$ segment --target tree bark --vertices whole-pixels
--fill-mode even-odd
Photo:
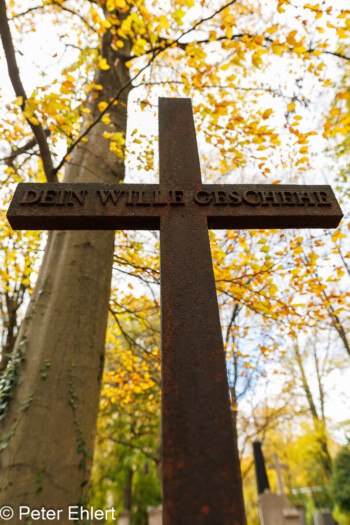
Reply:
[[[56,231],[49,234],[43,262],[27,313],[19,331],[14,352],[17,356],[9,366],[13,370],[12,393],[1,424],[0,485],[0,505],[11,505],[15,510],[15,517],[19,505],[67,510],[68,505],[84,504],[88,491],[99,399],[100,385],[104,359],[104,347],[113,259],[114,231]],[[99,122],[88,135],[89,143],[79,143],[66,167],[65,182],[118,182],[124,178],[124,163],[109,150],[109,141],[101,136],[111,126]],[[109,101],[120,87],[128,82],[129,75],[122,56],[110,48],[112,34],[104,33],[101,53],[108,61],[110,70],[96,72],[96,83],[102,84],[104,89],[98,97],[90,99],[89,105],[94,119],[99,113],[97,104],[103,100]],[[111,106],[110,115],[115,131],[126,130],[126,106],[128,91],[125,89],[117,105]],[[62,522],[68,522],[63,513]],[[113,64],[119,59],[116,70]]]
[[[123,491],[123,509],[127,510],[131,513],[132,499],[132,488],[133,470],[130,468],[127,473],[124,490]]]

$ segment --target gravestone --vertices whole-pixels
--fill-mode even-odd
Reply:
[[[261,442],[255,441],[253,444],[254,459],[258,493],[258,508],[259,518],[261,525],[305,525],[304,512],[300,509],[291,507],[288,499],[283,489],[282,478],[278,479],[279,494],[270,491],[269,483],[262,451]],[[281,467],[276,454],[274,454],[275,466]]]
[[[270,490],[270,488],[266,470],[264,457],[262,450],[262,443],[259,441],[255,441],[253,444],[254,461],[256,477],[258,494],[264,494],[265,492]]]
[[[161,279],[162,359],[163,516],[164,525],[200,524],[245,525],[239,459],[233,445],[234,440],[227,374],[209,242],[208,228],[335,228],[343,216],[330,186],[266,185],[226,185],[202,184],[195,132],[190,99],[161,99],[159,103],[159,132],[160,184],[19,184],[10,206],[8,218],[13,229],[85,229],[160,229]]]
[[[284,494],[284,488],[282,474],[282,469],[288,469],[288,466],[285,464],[281,464],[278,457],[276,453],[273,454],[274,461],[274,465],[270,467],[276,470],[277,479],[278,493],[279,494]]]
[[[162,507],[152,507],[148,509],[148,525],[163,525],[162,516]]]
[[[130,525],[130,511],[129,511],[125,509],[123,510],[122,510],[118,517],[117,525]]]
[[[314,525],[336,525],[336,523],[333,518],[331,511],[328,509],[321,509],[314,514]]]
[[[283,509],[283,511],[284,525],[305,525],[305,518],[304,514],[303,509],[295,508],[290,508],[288,509]]]

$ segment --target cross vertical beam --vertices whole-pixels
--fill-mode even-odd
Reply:
[[[237,484],[233,446],[234,440],[225,359],[208,233],[207,218],[196,213],[181,213],[181,201],[177,215],[171,213],[162,215],[160,228],[162,348],[163,510],[163,525],[215,524],[220,525],[245,524],[244,512],[235,502],[235,494],[241,489]],[[187,190],[198,190],[201,186],[201,179],[198,154],[190,99],[160,99],[159,132],[160,184],[162,188],[179,188]]]

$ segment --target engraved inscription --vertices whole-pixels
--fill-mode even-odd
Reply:
[[[260,189],[245,189],[233,191],[217,190],[210,191],[206,189],[191,192],[178,189],[165,191],[157,190],[108,190],[98,189],[94,191],[90,190],[61,190],[45,189],[41,191],[33,190],[24,191],[19,205],[29,206],[33,205],[48,206],[71,206],[75,205],[84,206],[87,200],[91,202],[97,198],[103,206],[134,206],[138,207],[161,206],[182,206],[194,203],[202,207],[208,206],[223,207],[228,207],[245,205],[249,207],[283,207],[287,206],[298,207],[333,206],[327,191],[306,191],[302,190],[296,191],[274,190],[264,191]]]
[[[228,192],[223,190],[214,191],[210,192],[205,190],[199,190],[193,194],[193,201],[201,206],[206,206],[211,204],[223,206],[224,205],[235,206],[243,204],[250,206],[304,206],[308,207],[319,206],[331,206],[332,202],[329,199],[327,192],[323,191],[266,191],[246,190],[241,193],[237,191]]]
[[[171,199],[170,204],[173,205],[185,205],[184,198],[184,191],[180,190],[169,191]]]
[[[163,206],[168,204],[167,200],[164,200],[164,196],[163,196],[161,191],[157,190],[153,192],[154,199],[153,204],[153,205],[158,206]]]
[[[116,205],[119,199],[124,192],[120,191],[110,191],[98,190],[97,192],[101,199],[103,205],[104,204],[105,205],[109,200],[115,205]]]
[[[207,205],[211,203],[212,201],[212,197],[211,193],[204,190],[203,190],[196,192],[193,197],[194,200],[197,204],[202,205]]]
[[[24,192],[20,205],[29,205],[36,204],[44,206],[61,206],[78,204],[84,207],[85,200],[89,191],[85,190],[79,191],[71,190],[54,190],[50,189],[41,191],[29,190]]]

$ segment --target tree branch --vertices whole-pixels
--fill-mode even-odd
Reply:
[[[174,40],[166,46],[160,45],[145,52],[144,55],[151,54],[158,51],[166,49],[173,46],[185,50],[188,44],[194,45],[207,44],[214,42],[218,42],[222,41],[227,40],[233,41],[241,39],[245,37],[252,39],[257,36],[253,34],[249,33],[238,33],[233,35],[229,38],[225,35],[220,36],[213,40],[209,39],[197,40],[186,43],[181,43],[179,42],[183,36],[194,30],[196,26],[203,22],[204,22],[211,18],[207,18],[198,22],[194,27],[183,33],[181,36]],[[321,50],[322,54],[329,54],[335,56],[344,60],[350,61],[350,56],[335,51],[325,50]],[[273,39],[267,36],[263,36],[264,40],[269,43],[273,43]],[[311,53],[317,50],[317,48],[309,48],[306,52]],[[158,41],[161,42],[168,42],[168,39],[160,37]],[[293,52],[293,47],[289,46],[288,52]],[[133,56],[131,59],[132,60],[140,57]]]
[[[19,96],[23,97],[22,110],[24,109],[27,98],[20,76],[15,53],[7,16],[5,0],[0,0],[0,34],[6,58],[9,75],[13,88],[17,97]],[[35,125],[27,119],[28,123],[32,130],[39,146],[43,167],[48,182],[57,182],[56,172],[54,170],[52,159],[45,132],[41,124]]]
[[[26,10],[22,12],[18,13],[9,19],[12,20],[13,20],[20,17],[25,15],[29,13],[30,12],[38,10],[44,9],[44,7],[43,5],[40,5],[36,6],[29,8]]]
[[[0,160],[1,161],[6,163],[7,164],[12,166],[13,162],[13,160],[23,153],[25,153],[37,145],[37,141],[36,138],[33,138],[24,145],[16,149],[12,149],[11,154],[8,156],[1,159]],[[44,130],[46,137],[50,136],[50,130],[45,129],[47,130]]]
[[[60,4],[57,0],[52,0],[52,5],[54,5],[71,14],[78,17],[89,29],[95,32],[96,32],[95,28],[81,15],[77,12]],[[48,6],[46,5],[37,5],[17,14],[13,16],[10,20],[13,20],[20,17],[25,15],[33,11],[39,10],[43,10]]]
[[[234,4],[238,0],[231,0],[231,1],[224,5],[216,11],[209,16],[200,20],[191,28],[186,31],[183,32],[181,36],[177,39],[174,41],[177,42],[184,36],[195,30],[199,25],[212,19],[221,12],[228,7]]]
[[[330,51],[324,50],[321,52],[324,54],[329,54],[345,60],[350,61],[350,56],[344,55],[340,53],[334,51]],[[307,50],[310,52],[315,51],[313,50]]]
[[[117,444],[140,451],[144,456],[150,459],[156,463],[157,466],[160,462],[159,458],[155,457],[151,453],[147,452],[141,447],[137,445],[130,442],[125,442],[119,439],[117,439],[112,436],[107,436],[106,439],[108,439]]]
[[[61,160],[59,164],[54,170],[55,174],[61,169],[65,162],[72,152],[82,140],[83,138],[87,136],[92,129],[100,122],[104,115],[108,112],[111,107],[118,99],[123,92],[131,85],[134,80],[139,77],[144,70],[148,68],[153,61],[157,55],[155,55],[134,77],[129,79],[118,91],[114,98],[111,100],[107,106],[99,115],[87,128],[79,137],[76,141],[71,144],[63,158]]]
[[[65,11],[73,15],[78,17],[91,31],[96,32],[96,29],[92,26],[90,24],[84,17],[77,12],[60,4],[57,0],[52,0],[52,4],[57,6],[64,11]]]
[[[136,75],[128,80],[118,91],[113,99],[109,103],[105,109],[100,114],[87,128],[83,134],[68,148],[66,153],[59,164],[54,171],[56,175],[72,152],[76,147],[101,120],[111,107],[118,99],[123,92],[149,67],[159,54],[175,44],[178,41],[174,41],[167,44],[157,50],[154,50],[152,57],[146,65],[140,69]],[[181,39],[185,35],[192,31],[202,23],[211,19],[228,7],[236,2],[238,0],[232,0],[223,6],[208,17],[200,20],[191,28],[183,33],[177,40]]]

